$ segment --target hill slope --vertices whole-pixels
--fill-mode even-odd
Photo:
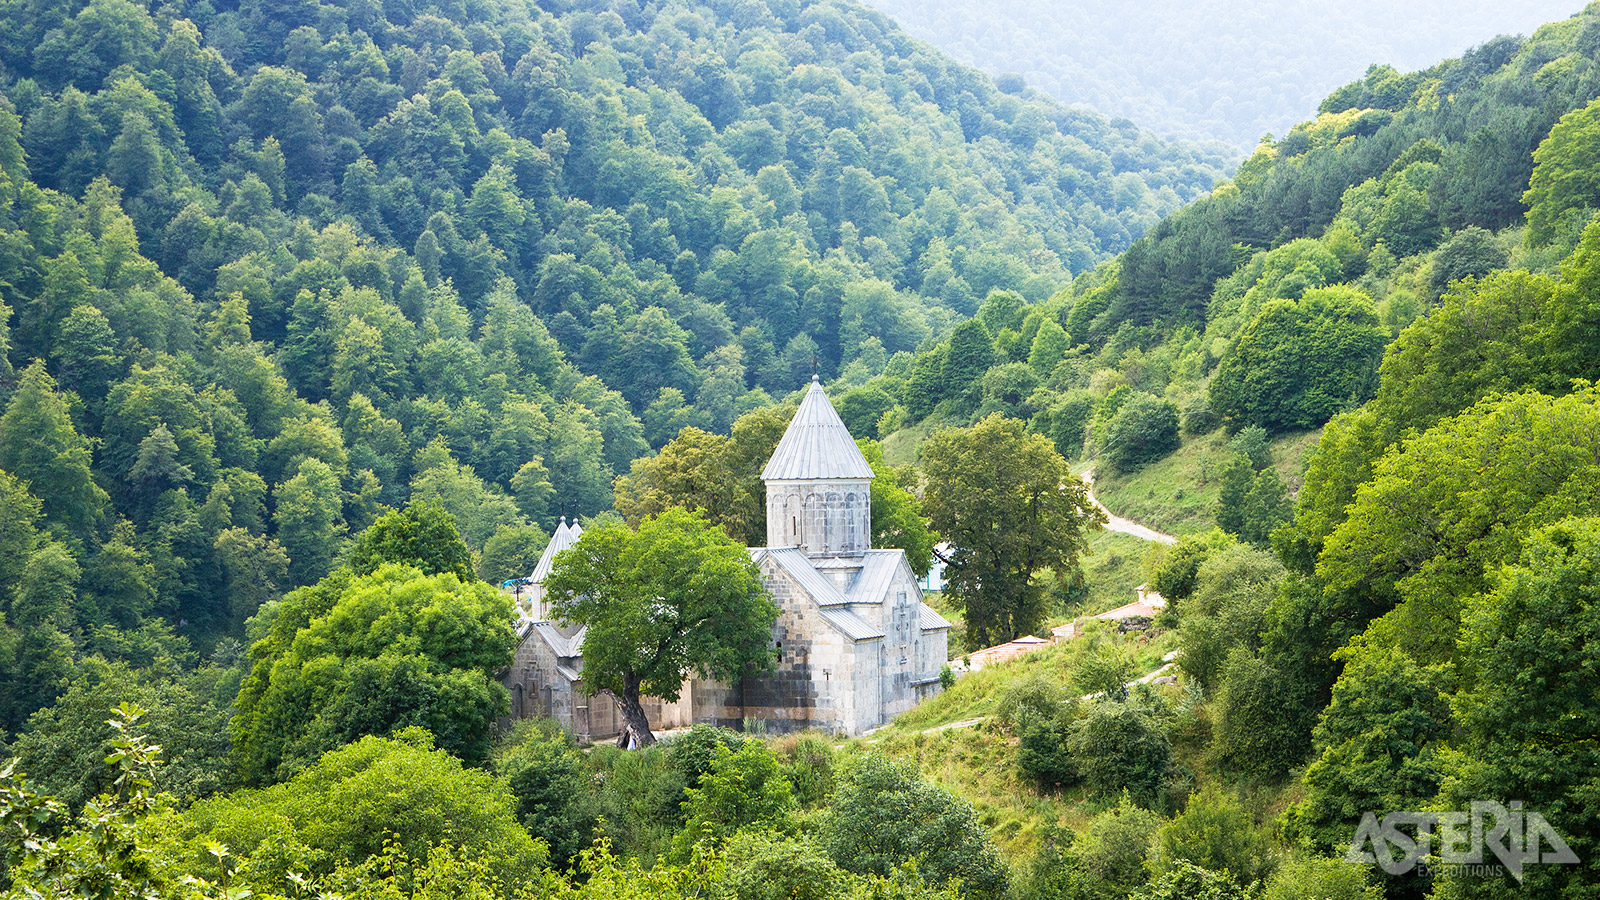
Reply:
[[[67,566],[58,599],[63,652],[126,652],[117,634],[166,622],[204,639],[242,635],[244,620],[287,588],[316,581],[381,507],[434,498],[455,514],[488,579],[523,573],[558,515],[592,515],[610,507],[612,478],[689,423],[719,429],[821,370],[877,374],[890,358],[970,314],[993,286],[1012,286],[1037,299],[1130,243],[1146,225],[1210,188],[1222,159],[1035,98],[1015,98],[904,34],[881,15],[851,3],[471,4],[53,2],[0,2],[0,401],[0,467],[33,529],[5,564],[21,570],[46,549]],[[6,728],[59,689],[50,674],[18,670]]]

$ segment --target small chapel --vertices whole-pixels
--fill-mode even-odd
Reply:
[[[701,723],[778,733],[810,729],[855,736],[882,724],[940,690],[940,672],[947,660],[949,623],[923,602],[917,579],[902,549],[873,549],[870,517],[872,469],[835,410],[816,376],[761,475],[766,488],[767,546],[748,549],[780,611],[772,631],[777,664],[771,673],[729,684],[696,678],[686,682],[676,703],[647,697],[643,703],[653,731],[662,731]],[[502,680],[511,693],[513,718],[550,717],[581,740],[596,741],[619,735],[623,722],[615,700],[607,691],[588,695],[581,680],[584,630],[551,619],[542,586],[555,556],[581,538],[582,527],[562,521],[532,574],[518,583],[519,646]]]

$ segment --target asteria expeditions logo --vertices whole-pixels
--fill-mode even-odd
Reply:
[[[1380,820],[1375,812],[1365,812],[1345,858],[1350,863],[1375,864],[1391,876],[1405,875],[1422,865],[1431,869],[1454,870],[1467,874],[1498,875],[1502,869],[1521,883],[1526,864],[1577,864],[1580,859],[1540,813],[1524,812],[1522,801],[1511,801],[1508,806],[1492,801],[1472,801],[1469,811],[1429,812],[1389,812]],[[1498,864],[1486,858],[1486,847]]]

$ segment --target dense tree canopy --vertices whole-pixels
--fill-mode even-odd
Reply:
[[[78,876],[179,897],[233,893],[439,898],[767,896],[793,888],[828,900],[1010,892],[995,848],[1023,865],[1016,896],[1181,896],[1296,895],[1362,896],[1360,880],[1318,866],[1360,805],[1444,809],[1511,784],[1591,853],[1583,703],[1600,327],[1600,224],[1586,227],[1587,106],[1600,90],[1600,12],[1586,11],[1523,39],[1498,39],[1420,73],[1375,66],[1187,209],[1154,219],[1212,186],[1213,159],[962,70],[850,2],[384,4],[0,3],[0,678],[0,722],[10,747],[67,801],[60,813],[0,772],[11,818],[20,891],[74,895]],[[973,645],[999,641],[1098,606],[1120,579],[1149,578],[1173,603],[1151,623],[1122,622],[975,679],[947,672],[944,694],[874,740],[976,805],[811,735],[766,741],[704,726],[657,750],[576,749],[548,729],[499,734],[514,613],[506,596],[474,578],[525,575],[560,516],[595,525],[557,567],[558,612],[588,626],[584,681],[624,697],[631,743],[648,743],[638,694],[672,694],[693,671],[733,682],[770,662],[773,615],[744,547],[764,537],[761,469],[790,417],[784,394],[823,376],[874,469],[873,540],[923,563],[942,534],[954,605]],[[1101,468],[1104,500],[1185,539],[1141,564],[1120,535],[1091,536],[1097,517],[1064,457]],[[1275,873],[1260,830],[1290,800],[1303,801],[1280,824],[1293,859]],[[104,713],[122,700],[141,703],[171,765],[156,768],[134,712]],[[1175,642],[1179,685],[1130,683]],[[543,872],[537,836],[575,877]],[[507,853],[446,835],[460,821]]]
[[[1299,301],[1279,300],[1268,303],[1244,329],[1219,365],[1210,387],[1211,408],[1225,418],[1274,430],[1304,429],[1318,425],[1340,411],[1363,403],[1376,390],[1376,372],[1387,340],[1367,299],[1355,290],[1328,288],[1309,291]]]
[[[1600,205],[1600,158],[1595,149],[1600,137],[1600,100],[1564,115],[1534,152],[1534,168],[1528,189],[1522,199],[1528,210],[1528,241],[1536,243],[1549,243],[1565,217],[1572,212],[1590,210]]]
[[[436,502],[411,504],[404,509],[391,512],[378,519],[353,542],[348,554],[348,565],[357,576],[370,574],[386,563],[395,563],[414,567],[428,575],[452,573],[465,582],[473,579],[471,553],[459,537],[453,517]]]
[[[1597,613],[1596,576],[1600,568],[1600,521],[1589,517],[1565,519],[1531,534],[1519,559],[1499,572],[1492,589],[1469,599],[1460,650],[1467,683],[1451,704],[1466,733],[1465,750],[1445,795],[1460,804],[1475,796],[1507,803],[1516,798],[1546,817],[1581,860],[1589,859],[1597,844],[1593,785],[1595,712],[1591,703],[1595,676],[1587,661],[1594,658]],[[1587,882],[1585,866],[1529,866],[1527,880],[1532,890],[1559,892]],[[1466,896],[1487,896],[1502,885],[1457,879],[1455,886]]]
[[[42,552],[60,612],[8,622],[28,635],[26,659],[5,663],[12,729],[63,689],[66,659],[94,650],[95,628],[165,623],[199,652],[246,636],[246,622],[289,590],[318,583],[354,551],[347,544],[388,510],[432,500],[451,515],[473,561],[450,566],[462,577],[514,573],[561,516],[592,516],[612,507],[614,479],[690,425],[721,435],[819,370],[849,392],[973,313],[995,288],[1034,301],[1128,244],[1154,218],[1208,189],[1224,165],[1221,154],[1164,141],[1037,98],[1020,101],[851,2],[742,8],[697,3],[616,11],[524,3],[379,9],[346,2],[152,8],[138,2],[6,4],[0,96],[0,467],[41,502],[46,542],[6,561],[15,569]],[[859,418],[900,422],[901,391],[876,385]],[[731,529],[759,534],[759,492],[711,513],[745,518]]]
[[[447,750],[471,761],[487,757],[494,719],[510,706],[506,691],[493,676],[509,662],[514,641],[510,598],[480,581],[463,581],[451,572],[429,575],[411,566],[388,562],[369,575],[357,576],[341,571],[323,582],[290,594],[274,612],[269,636],[251,649],[253,668],[238,701],[233,730],[235,755],[246,780],[264,783],[301,770],[323,753],[364,735],[386,735],[409,726],[427,727]]]
[[[202,802],[177,816],[169,827],[186,846],[187,863],[196,874],[216,878],[217,859],[205,850],[207,842],[218,842],[251,859],[250,879],[264,889],[275,890],[290,874],[318,875],[383,854],[387,842],[396,841],[415,859],[448,844],[468,849],[500,879],[535,869],[547,859],[547,848],[516,823],[511,790],[487,773],[463,765],[459,759],[433,746],[428,733],[415,727],[398,731],[392,738],[369,736],[328,754],[290,780],[270,788]]]

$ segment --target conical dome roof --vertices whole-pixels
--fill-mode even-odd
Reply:
[[[564,516],[547,545],[533,573],[530,577],[530,582],[542,584],[550,573],[555,555],[576,543],[583,533],[581,526],[575,520],[569,527]]]
[[[819,379],[814,375],[811,385],[762,474],[763,480],[804,480],[827,479],[872,480],[874,473],[821,387]]]

